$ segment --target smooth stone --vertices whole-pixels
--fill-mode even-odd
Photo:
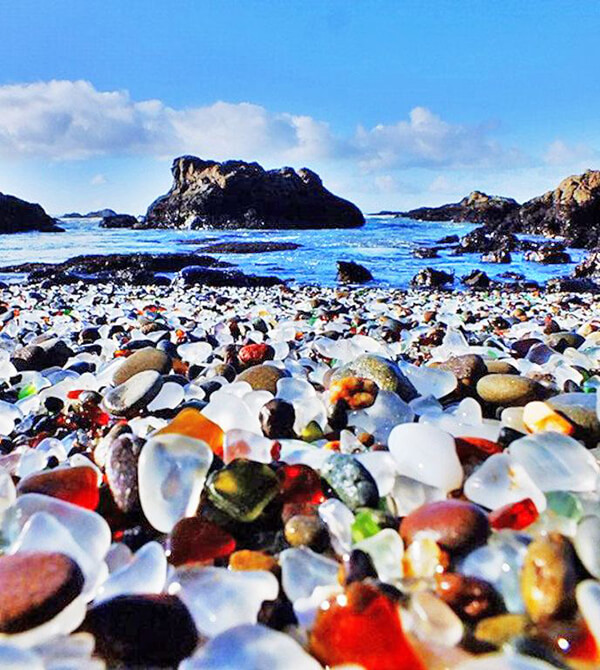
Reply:
[[[521,576],[521,586],[523,599],[528,614],[534,623],[553,618],[568,618],[575,610],[575,588],[577,581],[574,550],[568,540],[557,533],[552,533],[548,536],[536,538],[529,546],[526,553]]]
[[[574,546],[579,559],[589,573],[597,579],[600,579],[600,517],[593,515],[584,517],[579,523],[574,539]]]
[[[474,388],[479,379],[487,374],[488,370],[481,356],[474,354],[462,354],[464,355],[454,356],[445,361],[435,364],[437,369],[449,371],[454,374],[457,379],[461,389],[465,390]]]
[[[436,593],[463,621],[472,624],[484,619],[501,614],[505,612],[505,606],[502,598],[490,583],[484,580],[459,574],[459,573],[446,572],[436,576]]]
[[[287,520],[284,527],[284,536],[289,545],[293,547],[308,546],[316,549],[328,545],[328,536],[325,526],[319,517],[315,515],[296,514]]]
[[[293,602],[301,598],[309,598],[317,587],[334,585],[338,584],[338,574],[340,566],[338,562],[316,553],[305,547],[287,549],[281,552],[279,559],[282,573],[282,587],[288,598]]]
[[[488,374],[518,375],[519,373],[518,369],[514,365],[508,361],[500,359],[501,360],[486,360],[485,365],[487,369]]]
[[[289,375],[286,371],[278,368],[273,365],[263,364],[253,366],[242,372],[237,376],[236,381],[242,381],[247,382],[251,386],[253,390],[263,390],[268,391],[274,395],[277,393],[277,381]]]
[[[141,441],[128,434],[119,437],[111,443],[107,453],[105,471],[107,482],[116,505],[123,513],[129,513],[139,509],[140,503],[138,481],[138,463],[142,445]]]
[[[486,513],[477,506],[469,502],[457,500],[445,500],[425,504],[404,518],[400,526],[400,533],[405,543],[410,544],[418,533],[425,531],[432,534],[440,546],[452,554],[464,554],[485,542],[490,532],[489,523]]]
[[[179,519],[194,515],[198,507],[207,474],[213,460],[213,453],[204,441],[174,433],[155,436],[147,441],[141,452],[138,464],[138,483],[141,506],[146,517],[153,527],[162,532],[170,532]]]
[[[389,438],[389,449],[396,462],[396,469],[399,474],[421,482],[425,484],[448,492],[460,488],[463,478],[463,470],[457,455],[455,441],[450,434],[434,426],[423,424],[402,424],[393,429]]]
[[[295,437],[294,428],[296,417],[295,409],[293,404],[279,398],[274,398],[260,408],[259,419],[263,435],[268,438],[277,439],[279,438],[288,439]]]
[[[207,637],[213,637],[237,625],[256,623],[263,601],[271,601],[277,598],[279,587],[277,579],[271,572],[262,570],[254,571],[231,571],[225,568],[189,566],[177,568],[169,580],[168,592],[179,597],[188,607],[200,634]]]
[[[121,365],[113,372],[112,381],[113,386],[118,386],[140,372],[151,370],[163,374],[167,374],[171,368],[171,359],[165,352],[151,347],[147,347],[137,351],[125,359]]]
[[[161,594],[166,582],[167,572],[167,562],[163,548],[158,542],[151,541],[139,549],[128,563],[111,573],[107,580],[100,587],[96,595],[95,604],[117,596],[137,594]]]
[[[17,487],[17,494],[37,493],[57,498],[88,509],[93,510],[97,507],[99,500],[98,475],[90,463],[90,467],[85,466],[77,467],[62,467],[43,472],[30,475],[21,480]]]
[[[546,500],[544,494],[531,478],[523,466],[518,463],[512,456],[506,453],[494,454],[482,463],[465,482],[463,488],[465,496],[471,501],[493,510],[518,502],[526,498],[531,498],[540,514],[546,509]]]
[[[193,653],[198,641],[198,634],[193,620],[187,608],[178,597],[168,595],[126,595],[113,598],[90,609],[83,624],[82,629],[93,634],[96,641],[96,654],[112,665],[122,664],[146,667],[172,667]]]
[[[380,389],[394,392],[407,402],[416,398],[418,394],[413,384],[402,371],[396,363],[379,355],[367,353],[359,356],[349,363],[334,371],[331,381],[336,381],[348,377],[363,377],[374,381]]]
[[[563,434],[551,432],[543,432],[521,438],[512,442],[508,450],[513,461],[522,466],[534,483],[543,491],[565,490],[578,492],[595,491],[600,471],[597,461],[589,451],[576,440]]]
[[[0,632],[4,634],[20,633],[36,627],[54,618],[81,594],[84,582],[82,571],[74,560],[64,554],[56,552],[28,552],[0,557],[0,591],[2,595],[0,602]]]
[[[231,628],[211,640],[192,657],[182,662],[178,670],[242,670],[291,670],[321,670],[322,666],[301,647],[291,636],[271,629],[259,624],[255,625],[247,624]]]
[[[580,334],[572,332],[558,332],[549,334],[546,338],[546,342],[548,346],[558,350],[561,354],[566,348],[572,347],[571,348],[577,349],[585,342],[585,338]]]
[[[523,406],[533,400],[540,399],[543,395],[540,385],[535,381],[526,377],[514,375],[500,374],[488,374],[480,379],[477,384],[477,393],[480,398],[486,402],[506,406]]]
[[[342,502],[352,510],[362,507],[376,507],[379,500],[379,493],[375,481],[367,469],[355,458],[348,454],[335,453],[327,458],[321,469],[321,476],[335,492]]]
[[[212,503],[235,520],[243,522],[251,522],[257,519],[266,507],[277,495],[279,491],[279,481],[276,475],[268,465],[243,459],[237,459],[220,470],[214,472],[207,484],[208,496]]]
[[[162,376],[157,371],[147,370],[130,377],[126,382],[108,391],[103,399],[103,404],[106,411],[115,416],[124,417],[131,417],[136,415],[139,411],[147,406],[159,393],[163,384]]]

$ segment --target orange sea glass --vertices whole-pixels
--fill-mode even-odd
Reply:
[[[156,434],[178,434],[204,441],[218,457],[223,458],[223,441],[224,433],[220,427],[202,414],[199,410],[190,407],[182,410],[176,415],[172,421],[163,428],[159,430]]]

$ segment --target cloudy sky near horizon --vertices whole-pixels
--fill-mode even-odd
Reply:
[[[0,191],[39,202],[51,213],[107,207],[139,214],[171,185],[170,164],[175,156],[187,153],[207,158],[257,160],[267,167],[308,166],[321,174],[326,186],[369,211],[439,204],[458,199],[475,188],[524,200],[555,186],[565,175],[600,167],[600,80],[597,69],[597,36],[600,32],[600,5],[553,0],[475,1],[329,0],[325,2],[268,0],[127,0],[21,0],[3,7],[3,38],[0,49]]]

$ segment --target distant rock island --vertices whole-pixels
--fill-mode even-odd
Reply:
[[[50,232],[64,232],[63,229],[56,225],[56,220],[49,216],[39,204],[30,203],[13,196],[0,193],[0,234],[5,234],[27,232],[31,231]]]
[[[83,214],[76,212],[66,213],[58,218],[65,219],[77,219],[98,218],[102,218],[114,216],[117,216],[117,212],[111,209],[107,208],[99,210],[86,213],[88,214]]]
[[[390,215],[428,221],[447,221],[481,223],[483,227],[481,233],[491,235],[524,233],[544,236],[550,238],[563,238],[567,244],[574,247],[593,248],[600,246],[600,171],[589,170],[582,174],[567,177],[557,187],[520,205],[515,199],[488,195],[477,190],[457,203],[451,203],[437,207],[424,207],[404,212],[379,212],[380,215]]]
[[[266,171],[260,164],[234,160],[220,162],[189,156],[175,158],[172,168],[174,180],[171,190],[151,204],[143,223],[136,224],[137,228],[240,228],[263,229],[354,228],[364,225],[364,216],[354,204],[335,195],[325,189],[319,176],[305,167],[297,171],[289,167]]]

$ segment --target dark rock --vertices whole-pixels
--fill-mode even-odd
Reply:
[[[253,366],[242,372],[237,376],[237,381],[245,381],[250,384],[253,390],[267,390],[274,394],[277,392],[277,382],[282,378],[288,376],[289,373],[272,365],[261,365]]]
[[[302,247],[302,245],[290,242],[268,242],[258,241],[256,242],[221,242],[201,247],[198,251],[204,253],[222,253],[237,254],[264,253],[295,250]],[[186,239],[185,243],[190,243]]]
[[[545,264],[554,264],[571,263],[571,257],[566,251],[563,244],[558,243],[550,243],[541,245],[538,249],[525,252],[525,261],[534,262]]]
[[[515,235],[500,231],[491,226],[481,226],[471,231],[460,239],[460,245],[455,251],[455,253],[486,253],[499,250],[514,251],[520,248],[521,244]]]
[[[600,277],[600,249],[594,249],[583,261],[576,266],[573,272],[573,277],[577,278]]]
[[[461,280],[463,284],[472,288],[489,288],[491,281],[487,274],[480,270],[474,270],[467,275],[463,276]]]
[[[171,368],[171,358],[164,352],[151,347],[146,347],[139,350],[124,360],[114,373],[112,377],[112,381],[113,385],[117,386],[125,382],[134,375],[145,370],[154,370],[162,374],[168,373]]]
[[[114,216],[117,216],[117,212],[108,208],[95,211],[91,211],[86,214],[82,214],[77,212],[66,213],[58,218],[64,219],[77,218],[75,219],[92,218],[102,218]]]
[[[106,478],[116,506],[124,513],[129,513],[138,510],[140,506],[138,484],[138,462],[143,442],[139,439],[130,434],[125,434],[114,439],[109,448],[106,460]]]
[[[411,285],[420,287],[437,288],[447,284],[452,284],[454,281],[454,275],[441,270],[437,270],[431,267],[427,267],[416,274],[411,281]]]
[[[123,383],[108,391],[104,397],[103,402],[106,411],[115,416],[130,417],[135,416],[139,411],[147,406],[159,393],[163,384],[162,376],[154,370],[146,370],[136,374]]]
[[[60,232],[63,230],[57,226],[55,220],[47,214],[39,204],[33,204],[12,196],[0,193],[0,234],[11,233],[18,233],[31,231],[52,232]]]
[[[473,354],[466,354],[452,357],[447,360],[440,363],[435,366],[440,369],[452,372],[457,378],[460,385],[465,389],[473,390],[479,379],[488,374],[488,370],[483,360],[479,355]]]
[[[451,235],[445,236],[436,241],[436,244],[457,244],[459,241],[459,236],[455,234]]]
[[[355,262],[339,261],[337,263],[338,269],[337,276],[337,280],[342,283],[358,284],[367,282],[373,280],[373,275],[367,268]]]
[[[137,226],[138,222],[137,218],[135,216],[126,214],[112,214],[107,216],[104,216],[100,224],[100,227],[105,228],[133,228]]]
[[[147,228],[158,227],[181,228],[185,227],[246,228],[343,228],[358,227],[364,225],[364,217],[355,205],[332,194],[324,188],[318,175],[306,168],[296,171],[289,167],[266,171],[258,164],[239,161],[218,162],[190,156],[176,158],[172,167],[174,182],[170,191],[150,205],[143,226]]]
[[[192,618],[188,610],[178,597],[167,595],[125,595],[116,597],[93,607],[89,610],[81,629],[94,635],[96,642],[95,653],[112,665],[123,663],[140,667],[176,667],[181,660],[192,654],[198,642],[198,634]]]
[[[439,256],[437,249],[434,247],[419,247],[412,250],[412,253],[415,258],[425,259],[438,258]]]
[[[494,250],[482,255],[481,260],[483,262],[505,264],[511,263],[512,259],[510,252],[504,249]]]
[[[267,287],[283,284],[282,280],[274,276],[266,276],[248,275],[236,270],[222,270],[193,265],[183,269],[179,275],[185,286],[200,285],[214,287],[256,287],[260,286]]]
[[[280,399],[273,399],[266,403],[261,409],[259,415],[260,424],[264,435],[269,438],[278,439],[289,439],[295,437],[294,428],[294,424],[296,417],[294,408],[292,404]]]
[[[360,507],[376,507],[379,499],[378,488],[372,476],[362,464],[349,454],[333,453],[324,463],[321,469],[321,475],[344,504],[348,506],[352,511]]]
[[[402,213],[404,217],[426,221],[448,221],[482,223],[497,223],[504,220],[508,214],[518,209],[518,204],[514,199],[497,196],[490,196],[477,190],[457,203],[452,203],[438,207],[425,207],[412,210]]]
[[[554,292],[579,293],[595,293],[600,290],[600,286],[596,282],[589,278],[585,278],[579,277],[575,278],[569,277],[557,277],[550,279],[546,284],[547,291]]]

